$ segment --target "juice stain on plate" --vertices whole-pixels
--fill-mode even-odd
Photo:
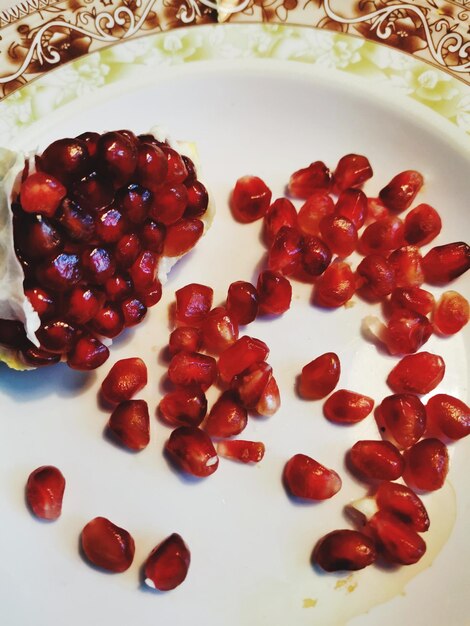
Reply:
[[[317,602],[317,600],[313,598],[304,598],[302,606],[304,607],[302,608],[312,608],[316,606]]]

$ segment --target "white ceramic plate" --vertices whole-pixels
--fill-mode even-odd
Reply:
[[[282,409],[271,419],[252,419],[242,438],[265,441],[267,454],[259,466],[249,467],[222,460],[218,471],[208,479],[193,482],[172,471],[161,452],[170,431],[153,418],[151,443],[141,454],[128,454],[102,437],[108,414],[97,403],[97,389],[111,364],[124,356],[143,356],[150,370],[149,384],[140,397],[148,400],[152,415],[161,395],[166,364],[161,357],[169,332],[167,313],[176,289],[192,281],[213,285],[216,303],[224,301],[228,284],[237,279],[254,280],[264,249],[259,239],[260,224],[242,225],[233,222],[226,205],[229,192],[237,177],[249,173],[261,176],[279,196],[292,171],[320,158],[332,167],[348,151],[367,154],[376,173],[365,189],[372,196],[397,172],[410,168],[421,170],[427,181],[419,200],[436,206],[444,219],[444,228],[435,244],[461,240],[469,233],[469,155],[467,139],[442,117],[381,85],[380,89],[331,69],[326,72],[304,64],[250,60],[210,61],[144,74],[130,72],[126,82],[107,86],[51,112],[15,136],[15,147],[42,147],[55,138],[83,132],[128,127],[141,133],[157,122],[167,126],[175,138],[197,141],[205,179],[213,191],[218,211],[212,228],[195,250],[173,270],[162,300],[142,326],[115,342],[109,362],[93,374],[76,373],[62,366],[22,374],[0,368],[1,433],[0,438],[0,605],[7,626],[110,624],[229,626],[385,625],[401,623],[426,624],[468,625],[469,498],[470,441],[451,446],[451,471],[444,489],[424,497],[432,522],[426,556],[415,566],[387,571],[374,567],[349,575],[322,575],[312,569],[309,555],[317,539],[329,530],[348,526],[342,507],[367,492],[344,468],[344,453],[359,438],[379,438],[373,417],[351,428],[335,428],[322,417],[321,402],[304,402],[295,397],[294,382],[303,365],[325,351],[337,351],[343,365],[339,387],[361,391],[379,401],[390,392],[384,382],[396,359],[382,355],[360,336],[361,319],[374,308],[354,298],[354,306],[329,313],[310,306],[310,286],[294,283],[293,307],[277,321],[255,321],[245,332],[265,340],[271,348],[270,360],[282,393]],[[86,521],[100,514],[129,530],[137,541],[134,565],[122,575],[107,575],[88,566],[78,554],[78,537]],[[344,487],[335,498],[318,504],[294,505],[287,497],[279,479],[286,459],[300,451],[341,472]],[[138,569],[151,549],[171,532],[179,532],[191,548],[192,562],[187,581],[173,592],[159,595],[141,587]],[[22,494],[29,471],[45,463],[59,466],[68,480],[62,516],[55,524],[40,523],[27,512]],[[444,356],[448,371],[438,390],[466,399],[468,376],[468,332],[445,340],[433,336],[425,347]],[[469,296],[469,278],[460,278],[454,287]]]

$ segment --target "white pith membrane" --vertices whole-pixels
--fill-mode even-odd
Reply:
[[[19,192],[21,184],[21,176],[27,161],[29,161],[29,174],[34,171],[34,152],[26,154],[0,147],[0,319],[19,321],[24,325],[27,337],[36,347],[40,345],[36,335],[41,323],[39,316],[24,293],[23,282],[25,277],[22,266],[17,257],[14,248],[12,200]],[[166,142],[179,153],[190,158],[195,166],[198,180],[204,184],[200,174],[200,167],[196,145],[192,142],[174,141],[161,126],[154,126],[149,131],[157,140]],[[20,358],[16,350],[0,345],[0,362],[6,363],[10,368],[20,370],[36,369],[33,366],[25,364]],[[157,272],[157,279],[164,285],[172,268],[184,255],[174,257],[160,256]],[[207,211],[199,218],[204,224],[203,236],[211,226],[215,210],[209,189],[205,184],[209,197]],[[108,346],[113,341],[108,338],[99,338]]]

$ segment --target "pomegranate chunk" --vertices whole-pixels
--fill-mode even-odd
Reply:
[[[305,399],[312,400],[320,399],[328,395],[336,386],[339,380],[341,369],[339,358],[335,353],[325,353],[316,358],[303,367],[299,380],[298,390],[301,397]]]
[[[112,413],[108,422],[108,430],[120,444],[134,451],[139,451],[145,448],[148,444],[150,440],[150,426],[148,406],[146,401],[142,400],[130,400],[119,403]]]
[[[296,454],[286,463],[283,476],[285,485],[287,489],[293,496],[304,499],[319,500],[329,499],[333,496],[341,489],[342,483],[340,476],[333,470],[329,469],[322,465],[312,458],[302,454]]]
[[[353,296],[356,288],[355,277],[350,265],[344,262],[336,262],[328,266],[325,271],[318,279],[315,286],[314,297],[315,303],[320,306],[327,308],[337,308],[347,303]]]
[[[437,438],[428,438],[420,441],[406,451],[406,469],[404,476],[406,483],[412,488],[425,491],[432,491],[440,489],[444,484],[449,468],[449,458],[447,446]]]
[[[420,190],[424,182],[423,176],[419,172],[412,170],[407,170],[398,174],[380,191],[379,196],[383,203],[391,210],[398,213],[403,211],[410,207],[416,196]]]
[[[264,218],[264,236],[268,245],[271,245],[275,237],[282,227],[287,226],[285,227],[297,228],[298,222],[296,209],[290,200],[286,198],[278,198],[270,206]]]
[[[234,377],[248,368],[255,363],[265,360],[269,354],[269,350],[266,344],[258,339],[247,336],[243,336],[223,352],[219,355],[218,366],[220,376],[223,382],[230,383]]]
[[[32,512],[36,517],[47,520],[55,520],[60,517],[62,510],[62,504],[66,481],[59,469],[53,466],[41,466],[33,471],[28,478],[26,488],[26,500],[29,507]]]
[[[362,184],[373,176],[373,171],[368,159],[364,155],[349,154],[342,157],[337,164],[334,174],[334,185],[335,191],[340,192],[348,188],[353,188],[360,187]]]
[[[185,425],[192,426],[199,426],[205,417],[207,410],[207,400],[204,393],[199,388],[179,388],[166,394],[161,400],[159,406],[159,412],[166,423],[175,426],[181,426]]]
[[[23,210],[28,213],[35,213],[49,217],[53,217],[67,192],[67,190],[61,182],[52,176],[38,171],[28,176],[22,183],[20,193],[20,200]]]
[[[147,585],[161,591],[167,591],[175,588],[181,584],[185,579],[187,575],[190,563],[190,551],[180,535],[173,533],[156,547],[149,555],[144,565],[144,578]]]
[[[349,459],[353,470],[362,478],[368,480],[395,480],[402,475],[404,468],[404,461],[398,449],[391,443],[387,441],[377,441],[363,440],[355,443],[351,449],[349,455]]]
[[[398,446],[404,448],[408,448],[416,443],[423,435],[426,429],[426,410],[420,399],[415,395],[408,393],[402,393],[385,397],[379,407],[379,412],[380,418],[383,422],[386,429],[386,433],[391,436]]]
[[[422,501],[410,488],[405,485],[386,481],[381,483],[378,488],[375,497],[379,509],[389,511],[411,526],[417,532],[424,532],[428,530],[430,525],[430,521],[425,507]]]
[[[194,352],[180,351],[173,356],[169,365],[168,372],[169,379],[176,385],[187,387],[195,385],[200,387],[205,392],[215,381],[217,377],[217,365],[214,358],[200,353]]]
[[[200,329],[188,326],[176,328],[170,335],[169,342],[169,354],[172,356],[181,351],[194,352],[198,352],[202,345],[202,338]]]
[[[222,438],[231,437],[242,432],[247,424],[247,410],[240,402],[236,394],[231,391],[225,391],[217,400],[212,407],[204,423],[204,430],[212,437],[220,437]]]
[[[219,353],[235,342],[238,338],[238,324],[232,317],[224,307],[216,307],[208,313],[201,325],[202,343],[207,351],[215,353]]]
[[[403,521],[393,513],[387,510],[379,510],[371,519],[368,525],[377,541],[381,552],[387,561],[404,565],[409,565],[417,562],[424,554],[426,550],[426,544],[419,534],[409,525]]]
[[[288,184],[287,191],[291,197],[301,199],[307,199],[316,189],[329,189],[331,176],[329,170],[325,164],[320,161],[312,162],[308,167],[295,171],[291,176]]]
[[[362,569],[373,563],[376,559],[376,551],[374,543],[371,538],[363,533],[353,530],[345,529],[332,531],[320,539],[315,546],[312,557],[313,562],[317,564],[325,571],[330,572],[343,570],[350,571],[354,571]]]
[[[266,315],[282,315],[290,308],[292,296],[292,287],[288,279],[276,272],[269,270],[265,270],[259,274],[257,285],[257,290],[259,301],[259,313]]]
[[[422,246],[430,242],[440,233],[442,225],[441,218],[434,208],[427,204],[420,204],[409,212],[405,219],[404,236],[406,241],[410,244],[418,246]]]
[[[203,431],[196,427],[190,426],[181,426],[173,431],[165,445],[165,449],[172,459],[183,471],[198,477],[206,477],[214,473],[218,467],[219,461],[216,451],[209,436]]]
[[[334,423],[341,424],[353,424],[363,420],[370,414],[374,406],[374,399],[361,394],[347,390],[342,389],[333,393],[326,401],[323,407],[323,411],[326,418]]]
[[[237,180],[231,196],[231,208],[234,218],[241,223],[248,223],[253,222],[263,217],[266,213],[270,205],[272,193],[263,180],[255,176],[245,176]]]
[[[213,289],[207,286],[195,283],[191,283],[180,289],[175,292],[176,301],[175,318],[179,326],[180,325],[199,326],[202,322],[210,310],[212,305],[213,295]]]
[[[426,414],[431,426],[435,427],[444,435],[452,440],[458,440],[470,434],[470,407],[462,401],[454,397],[447,394],[437,394],[429,399],[426,406]]]
[[[94,565],[111,572],[118,573],[122,572],[128,569],[132,563],[135,551],[135,544],[131,535],[125,530],[117,526],[109,520],[103,517],[96,517],[85,525],[81,534],[81,546],[84,554],[89,561]]]
[[[407,355],[401,359],[399,363],[392,369],[388,376],[387,381],[390,388],[396,393],[408,393],[426,394],[433,390],[442,381],[445,371],[445,363],[441,357],[427,352],[421,352],[416,354]]]
[[[257,463],[263,459],[265,451],[265,445],[261,442],[257,442],[241,440],[227,440],[218,442],[217,449],[219,456],[230,459],[239,461],[243,463]]]
[[[226,302],[226,308],[230,316],[236,320],[239,325],[245,325],[250,323],[255,320],[258,313],[259,303],[258,293],[255,287],[251,283],[243,281],[236,281],[229,286]]]
[[[452,335],[458,332],[468,323],[470,315],[470,306],[468,301],[459,293],[455,291],[446,291],[440,297],[433,312],[433,322],[436,329],[443,335]]]
[[[147,384],[147,368],[144,362],[139,358],[135,357],[118,360],[112,367],[102,383],[101,388],[101,393],[104,399],[110,403],[118,403],[129,400]]]
[[[430,250],[424,257],[422,262],[425,279],[427,283],[435,285],[442,285],[447,283],[466,272],[470,267],[470,246],[462,242],[456,242],[435,247]]]

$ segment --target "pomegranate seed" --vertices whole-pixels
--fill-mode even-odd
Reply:
[[[200,330],[198,328],[190,327],[178,327],[170,334],[169,343],[169,354],[172,356],[181,351],[194,352],[198,352],[202,345],[202,339]]]
[[[265,451],[265,447],[263,443],[243,440],[227,440],[217,442],[217,451],[220,456],[230,459],[239,461],[243,463],[258,463],[263,459]]]
[[[458,332],[468,323],[470,315],[470,306],[468,301],[459,293],[455,291],[446,291],[440,297],[433,312],[433,322],[436,329],[443,335],[452,335]]]
[[[322,500],[331,498],[341,489],[342,483],[340,476],[333,470],[327,468],[319,463],[315,460],[303,454],[296,454],[286,463],[283,476],[286,487],[290,494],[298,498],[316,500]]]
[[[134,451],[139,451],[145,448],[148,444],[150,440],[150,424],[148,406],[146,401],[142,400],[130,400],[119,403],[113,411],[107,425],[108,429],[120,444]]]
[[[428,438],[420,441],[415,444],[406,451],[406,470],[404,476],[406,483],[412,488],[425,491],[432,491],[440,489],[444,483],[448,472],[449,464],[449,457],[446,445],[438,439],[434,438]]]
[[[359,242],[359,250],[362,254],[366,255],[374,253],[386,253],[403,245],[403,241],[404,225],[402,220],[395,216],[389,216],[372,223],[366,227],[361,236]]]
[[[95,223],[92,215],[83,209],[75,202],[69,198],[65,198],[60,205],[58,220],[60,225],[70,239],[74,241],[89,241],[93,236],[95,232]]]
[[[125,299],[121,303],[121,311],[123,315],[125,327],[129,327],[134,326],[138,324],[142,321],[145,316],[147,312],[147,308],[143,302],[139,298],[135,297],[130,297]]]
[[[394,309],[389,319],[385,335],[385,339],[388,351],[393,355],[414,353],[427,342],[432,333],[432,325],[426,317],[418,313],[405,309]]]
[[[182,184],[166,184],[158,190],[154,197],[154,201],[152,210],[150,214],[153,219],[167,226],[175,223],[182,218],[186,208],[188,199],[186,187]]]
[[[85,324],[95,317],[104,302],[104,298],[102,294],[80,285],[73,288],[68,295],[67,305],[66,306],[68,319],[73,322],[80,324]]]
[[[91,326],[94,332],[104,337],[113,338],[119,335],[124,330],[124,319],[121,310],[112,304],[108,303],[99,310],[91,322]]]
[[[188,175],[185,163],[181,155],[176,151],[165,144],[162,148],[167,160],[168,169],[167,180],[172,183],[179,183],[185,181]]]
[[[358,241],[357,230],[352,221],[342,215],[327,215],[321,220],[319,225],[321,237],[326,243],[332,252],[343,258],[349,256],[355,249]]]
[[[426,429],[426,410],[420,399],[415,395],[408,393],[400,393],[384,398],[378,409],[379,415],[385,426],[387,434],[391,436],[396,444],[403,448],[408,448],[416,443],[423,435]]]
[[[166,256],[171,257],[181,256],[193,248],[201,237],[204,231],[204,225],[202,221],[198,219],[188,219],[184,218],[172,224],[167,228],[163,251]]]
[[[20,195],[20,200],[23,210],[28,213],[35,213],[49,217],[53,217],[59,206],[67,191],[65,187],[54,177],[39,171],[28,176],[21,186]]]
[[[137,148],[135,144],[126,137],[118,132],[113,132],[103,133],[98,141],[97,148],[97,160],[106,175],[110,177],[116,188],[123,186],[129,182],[136,169],[138,162]]]
[[[258,415],[269,417],[275,414],[280,407],[281,402],[279,389],[276,381],[274,377],[272,377],[264,389],[258,402],[256,405],[255,409]]]
[[[47,291],[39,287],[33,287],[25,290],[25,296],[27,297],[31,304],[42,320],[48,319],[54,315],[56,311],[56,304],[53,296]]]
[[[341,369],[339,358],[335,353],[330,352],[321,355],[303,367],[300,377],[298,390],[301,397],[310,400],[316,400],[327,396],[336,386],[339,380]]]
[[[367,198],[367,207],[365,224],[368,225],[383,218],[388,217],[389,213],[388,210],[383,203],[379,198]]]
[[[296,229],[298,225],[297,212],[293,204],[289,199],[283,197],[275,200],[271,205],[265,215],[264,220],[264,233],[265,239],[268,245],[271,245],[275,237],[280,230],[284,226]]]
[[[201,326],[202,341],[206,351],[212,352],[217,354],[235,342],[238,338],[238,325],[224,307],[217,307],[209,311]]]
[[[209,195],[205,186],[199,180],[194,180],[188,185],[185,180],[185,184],[187,189],[187,205],[184,214],[184,218],[194,218],[201,217],[207,210],[209,202]]]
[[[362,479],[371,480],[395,480],[403,474],[404,466],[404,460],[399,451],[393,444],[387,441],[379,441],[363,440],[355,443],[349,453],[349,458],[352,468]]]
[[[260,361],[253,364],[232,379],[231,387],[237,394],[243,406],[248,409],[254,409],[257,405],[261,397],[264,390],[271,379],[272,375],[272,367],[264,361]]]
[[[97,145],[100,135],[99,133],[93,132],[85,132],[76,137],[86,144],[87,149],[89,156],[93,158],[96,153]]]
[[[398,249],[391,253],[388,260],[395,272],[395,283],[396,287],[403,288],[419,287],[424,282],[424,275],[422,267],[422,258],[418,248],[414,246],[406,246]]]
[[[149,189],[137,184],[133,183],[120,189],[116,195],[116,201],[117,205],[127,220],[134,224],[142,224],[146,219],[153,205],[153,194]]]
[[[172,459],[183,471],[198,477],[206,477],[214,473],[218,467],[219,461],[216,451],[209,436],[203,431],[196,427],[188,426],[181,426],[172,432],[169,439],[166,443],[165,448]]]
[[[117,208],[111,207],[112,208],[106,209],[98,214],[95,227],[97,237],[104,243],[113,243],[118,241],[125,233],[127,229],[127,224],[121,212]]]
[[[117,243],[114,250],[114,256],[117,263],[119,266],[126,268],[130,267],[137,257],[141,249],[141,244],[138,236],[134,233],[130,233],[123,236]]]
[[[445,284],[456,278],[466,272],[470,267],[470,246],[462,242],[456,242],[432,248],[423,258],[422,263],[426,283],[437,285]]]
[[[317,305],[328,308],[337,308],[345,304],[351,299],[355,292],[356,287],[354,274],[349,264],[342,262],[336,262],[328,266],[325,271],[318,279],[315,286],[314,298]]]
[[[395,285],[395,273],[393,268],[389,261],[383,256],[378,254],[371,254],[364,257],[357,267],[356,271],[359,278],[359,285],[358,292],[362,297],[368,301],[373,302],[381,300],[386,296],[391,293]]]
[[[55,520],[60,517],[62,510],[62,504],[66,481],[59,469],[53,466],[41,466],[33,471],[28,478],[26,488],[26,500],[29,507],[32,512],[36,517],[47,520]]]
[[[263,217],[266,213],[269,207],[271,200],[271,192],[263,180],[255,176],[245,176],[238,179],[233,190],[230,203],[233,216],[238,221],[242,223],[251,223]]]
[[[203,321],[211,309],[213,297],[213,288],[196,283],[191,283],[181,288],[175,292],[176,303],[175,314],[175,319],[179,325],[199,326]]]
[[[367,215],[368,205],[368,201],[364,192],[359,189],[354,189],[348,188],[340,193],[335,208],[336,215],[348,218],[353,224],[357,230],[363,226]]]
[[[428,421],[444,435],[452,440],[458,440],[470,434],[470,407],[461,400],[446,394],[437,394],[429,399],[426,406],[426,414]]]
[[[432,311],[435,302],[434,297],[431,293],[418,287],[414,287],[410,288],[397,288],[392,291],[390,303],[393,308],[404,308],[421,314],[422,315],[427,315]]]
[[[109,278],[104,285],[107,299],[112,302],[118,302],[122,300],[130,295],[132,291],[132,283],[129,278],[123,276],[116,273],[115,275]]]
[[[208,415],[204,424],[204,430],[212,437],[230,437],[237,435],[243,431],[247,424],[247,412],[246,407],[242,406],[236,394],[231,391],[226,391],[221,394],[212,407]]]
[[[223,382],[230,383],[234,377],[248,368],[255,363],[266,360],[269,354],[269,350],[266,344],[258,339],[247,336],[243,336],[219,355],[218,366],[219,373]]]
[[[130,268],[129,273],[133,283],[137,291],[143,290],[149,287],[153,283],[157,269],[158,263],[158,258],[155,253],[148,251],[141,251]]]
[[[308,197],[306,201],[299,210],[298,217],[298,225],[303,234],[317,236],[320,231],[320,222],[325,217],[334,213],[334,201],[326,191],[322,190],[317,190]]]
[[[91,370],[95,369],[104,363],[109,356],[109,349],[98,339],[89,335],[82,335],[67,356],[67,365],[73,369],[80,370]]]
[[[408,524],[417,532],[424,532],[429,529],[430,523],[426,508],[421,500],[410,488],[405,485],[391,482],[382,482],[379,486],[375,497],[379,509],[388,511],[398,517],[404,522]]]
[[[307,199],[316,189],[321,189],[329,190],[331,175],[329,170],[325,164],[321,161],[317,161],[312,163],[307,167],[296,171],[291,175],[287,189],[290,196],[294,198],[303,199]]]
[[[111,182],[106,175],[102,176],[95,172],[90,173],[79,181],[75,182],[72,188],[72,195],[74,199],[84,211],[89,211],[94,212],[105,208],[112,203],[114,196],[113,188]]]
[[[127,129],[121,129],[117,131],[116,132],[128,139],[129,142],[133,145],[137,147],[139,144],[139,140],[133,132]]]
[[[79,138],[64,138],[52,142],[41,155],[40,162],[41,169],[59,180],[65,184],[73,179],[80,178],[87,173],[91,165],[91,161],[87,143]]]
[[[269,270],[265,270],[259,274],[257,284],[257,290],[259,301],[259,313],[265,315],[280,315],[286,312],[290,307],[292,296],[292,288],[290,283],[287,278],[276,272]]]
[[[175,588],[181,584],[186,578],[190,563],[190,552],[180,535],[173,533],[153,550],[148,557],[144,565],[144,571],[145,583],[149,586],[162,591],[167,591]]]
[[[135,544],[131,535],[125,530],[117,526],[109,520],[103,517],[96,517],[86,524],[81,533],[81,546],[84,554],[88,560],[94,565],[111,572],[118,573],[122,572],[128,569],[132,563],[135,551]]]
[[[165,242],[166,230],[163,225],[151,220],[146,220],[141,228],[140,237],[142,244],[144,248],[159,255],[163,252]]]
[[[61,355],[59,354],[49,352],[36,347],[32,344],[27,344],[27,346],[21,350],[20,356],[25,364],[35,367],[50,365],[57,363],[61,360]]]
[[[390,388],[396,393],[404,393],[408,392],[420,394],[426,394],[433,390],[441,381],[445,372],[445,365],[443,359],[439,356],[426,352],[420,352],[420,353],[408,355],[402,358],[398,364],[392,369],[388,376],[387,381]]]
[[[115,262],[106,248],[98,247],[84,250],[81,256],[81,261],[85,276],[92,282],[96,284],[103,284],[115,273]]]
[[[124,401],[129,400],[147,384],[147,368],[144,362],[140,358],[134,357],[119,360],[113,365],[103,381],[101,387],[101,393],[104,399],[110,403],[120,403]]]
[[[207,410],[207,400],[204,393],[198,388],[180,388],[166,394],[161,400],[159,406],[159,412],[165,422],[173,426],[199,426],[205,417]]]
[[[150,285],[146,288],[137,292],[137,294],[143,305],[147,308],[153,306],[159,302],[162,296],[162,285],[158,279],[154,279]]]
[[[424,180],[422,176],[419,172],[412,170],[408,170],[398,174],[380,191],[379,196],[383,203],[391,210],[395,212],[401,212],[409,208],[423,184]]]
[[[166,156],[162,149],[154,145],[147,143],[141,143],[137,149],[137,168],[135,174],[135,179],[141,185],[150,189],[156,191],[165,180],[168,172],[168,165]]]
[[[50,352],[59,354],[70,351],[77,337],[77,328],[64,320],[56,319],[57,320],[52,320],[44,324],[36,331],[36,335],[40,343],[42,348]]]
[[[349,154],[342,157],[339,161],[335,170],[333,179],[334,181],[334,188],[338,193],[348,188],[353,188],[360,187],[362,184],[373,176],[373,170],[367,158],[363,155]]]
[[[283,226],[276,234],[269,250],[268,259],[268,265],[269,269],[285,275],[291,275],[297,271],[301,263],[303,246],[303,239],[297,229],[287,226]]]
[[[63,238],[59,232],[47,218],[36,215],[27,218],[18,222],[15,218],[15,242],[22,256],[29,259],[38,260],[47,258],[62,251],[63,247]]]
[[[342,389],[335,392],[328,398],[324,404],[323,409],[324,414],[327,419],[338,424],[353,424],[363,420],[370,414],[374,406],[374,399],[361,394],[347,390]]]
[[[184,182],[188,184],[192,183],[196,178],[196,170],[194,162],[186,155],[182,154],[182,159],[186,168],[187,174],[187,176]]]
[[[37,268],[37,277],[42,286],[61,292],[67,291],[81,280],[82,274],[79,257],[74,254],[61,253],[51,260],[46,262]]]
[[[369,527],[373,532],[385,559],[390,562],[405,565],[409,565],[417,562],[424,554],[426,550],[426,544],[419,534],[411,527],[391,512],[384,510],[380,510],[369,520]]]
[[[226,302],[226,308],[231,318],[237,321],[239,325],[245,325],[251,323],[256,317],[258,313],[259,301],[257,290],[251,283],[243,281],[237,281],[230,284],[228,291]]]
[[[346,529],[332,531],[320,539],[315,546],[312,557],[313,562],[317,564],[325,571],[330,572],[343,570],[350,571],[354,571],[362,569],[373,563],[376,559],[376,551],[375,546],[371,538],[358,531]]]
[[[427,204],[420,204],[409,212],[405,219],[405,225],[404,236],[406,241],[410,244],[418,246],[423,246],[431,241],[440,233],[442,225],[441,218],[434,208]]]
[[[169,365],[168,372],[169,379],[176,385],[180,385],[186,387],[194,385],[200,386],[203,391],[206,391],[215,381],[217,377],[217,365],[215,359],[209,356],[194,352],[179,351],[173,356]]]

